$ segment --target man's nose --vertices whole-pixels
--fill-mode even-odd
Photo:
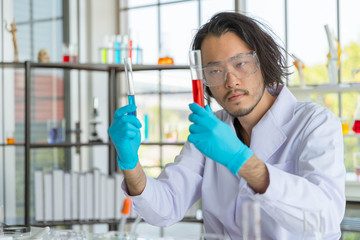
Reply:
[[[239,79],[236,74],[231,71],[228,70],[225,75],[225,81],[226,87],[231,88],[233,88],[239,85],[240,83]]]

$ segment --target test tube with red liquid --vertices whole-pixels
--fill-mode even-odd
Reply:
[[[204,107],[204,90],[202,81],[203,79],[202,67],[201,58],[201,50],[193,50],[189,52],[190,67],[192,79],[192,84],[193,98],[194,102],[198,104],[200,106]]]

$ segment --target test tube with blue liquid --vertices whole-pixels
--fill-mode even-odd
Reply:
[[[127,90],[129,106],[131,104],[136,105],[135,102],[135,98],[134,87],[132,71],[131,58],[125,58],[124,61],[125,73],[127,81]],[[132,112],[128,114],[131,115],[137,116],[136,111]]]

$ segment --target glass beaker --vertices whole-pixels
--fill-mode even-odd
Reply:
[[[13,145],[11,144],[15,144],[14,131],[7,131],[6,134],[6,144]]]
[[[62,61],[63,63],[67,63],[70,62],[70,55],[69,44],[65,43],[63,43],[62,50]]]
[[[321,211],[313,210],[304,210],[303,213],[303,221],[304,227],[303,238],[304,240],[306,239],[323,240],[323,235],[321,223]]]
[[[93,240],[135,240],[137,239],[137,235],[134,233],[125,232],[121,232],[111,231],[111,232],[96,234],[93,235]]]
[[[353,164],[354,170],[356,177],[357,181],[360,181],[360,152],[354,152],[353,155]]]
[[[47,121],[48,139],[48,143],[60,143],[65,142],[65,119],[50,119]]]
[[[84,231],[66,230],[52,230],[42,239],[49,240],[84,240],[88,239],[88,233]]]
[[[343,117],[339,120],[341,120],[342,128],[343,135],[345,135],[349,133],[349,125],[348,118],[344,117]]]
[[[261,240],[261,214],[260,203],[257,201],[255,201],[248,200],[243,203],[242,210],[243,214],[242,215],[242,227],[243,239],[246,240]]]

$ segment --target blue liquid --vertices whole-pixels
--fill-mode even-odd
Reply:
[[[135,102],[135,96],[133,95],[128,95],[128,99],[129,105],[131,104],[136,105]],[[130,112],[128,115],[138,116],[137,115],[135,110],[134,112]]]
[[[148,116],[146,113],[144,116],[144,126],[145,124],[144,130],[145,134],[144,132],[145,138],[146,141],[148,138],[148,129],[149,131],[148,126]]]

